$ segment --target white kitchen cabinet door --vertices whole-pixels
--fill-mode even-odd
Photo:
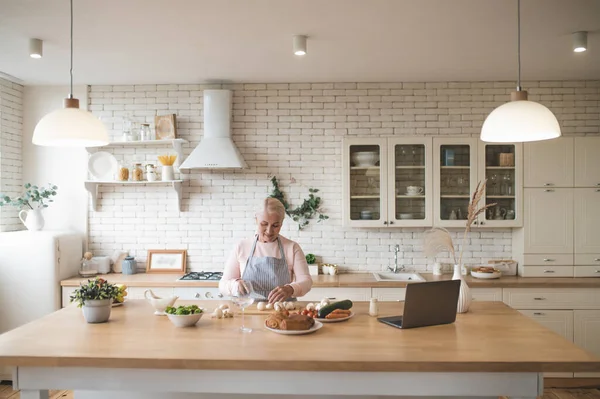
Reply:
[[[574,142],[572,137],[562,137],[557,139],[526,143],[524,145],[524,187],[572,187],[574,180]]]
[[[71,287],[63,286],[62,289],[62,307],[66,307],[67,306],[71,303],[70,300],[70,295],[79,287]]]
[[[567,254],[573,252],[573,203],[573,189],[561,188],[525,188],[524,193],[524,233],[525,239],[524,254]]]
[[[472,301],[496,301],[503,302],[502,288],[471,288]]]
[[[575,176],[575,187],[596,187],[600,188],[600,137],[575,137]]]
[[[600,188],[578,188],[574,190],[574,204],[575,254],[596,254],[600,255]]]
[[[566,338],[568,341],[573,342],[574,333],[573,322],[574,316],[572,310],[520,310],[521,313],[529,317],[545,327]],[[553,373],[544,373],[544,378],[569,378],[573,377],[573,373],[565,372],[555,372]]]
[[[574,343],[596,356],[600,356],[600,310],[574,310]],[[587,378],[596,377],[600,377],[600,373],[575,373],[575,377]]]
[[[303,301],[320,302],[323,298],[328,298],[332,301],[339,301],[348,299],[354,301],[369,301],[371,297],[371,288],[349,287],[317,287],[312,289],[304,296],[297,299]]]

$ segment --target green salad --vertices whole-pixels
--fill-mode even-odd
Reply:
[[[177,308],[173,307],[168,307],[165,309],[165,313],[175,315],[187,315],[198,314],[203,313],[203,310],[196,305],[190,305],[188,306],[178,306]]]

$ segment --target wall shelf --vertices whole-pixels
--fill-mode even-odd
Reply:
[[[87,152],[91,154],[106,148],[117,147],[121,146],[128,147],[152,147],[171,146],[177,154],[176,166],[182,162],[183,158],[183,152],[182,147],[184,143],[188,143],[188,141],[183,139],[172,139],[170,140],[157,140],[135,141],[121,141],[111,142],[105,146],[101,147],[86,147]]]
[[[407,166],[401,165],[394,168],[399,169],[425,169],[425,166]]]
[[[349,198],[354,199],[378,199],[381,197],[378,195],[355,195],[357,196],[352,196]]]
[[[171,186],[177,196],[177,208],[180,213],[181,211],[182,187],[183,180],[175,180],[171,181],[156,181],[152,182],[148,181],[85,181],[84,184],[86,189],[90,194],[92,201],[92,207],[94,211],[97,211],[98,187],[102,185],[136,186],[150,185],[159,186]]]

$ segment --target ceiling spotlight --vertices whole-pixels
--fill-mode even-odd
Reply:
[[[573,51],[576,52],[585,52],[587,49],[587,32],[585,31],[578,31],[580,32],[575,32],[572,34],[573,40]]]
[[[303,35],[297,35],[293,37],[293,50],[295,55],[299,55],[301,56],[306,54],[307,52],[307,36]]]
[[[30,57],[33,58],[38,59],[42,58],[43,54],[43,42],[42,40],[33,38],[34,39],[30,39],[29,43]]]

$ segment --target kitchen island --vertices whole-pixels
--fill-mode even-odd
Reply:
[[[237,329],[241,319],[211,319],[209,314],[204,315],[196,327],[179,329],[174,327],[166,317],[154,316],[152,307],[144,301],[132,300],[113,310],[110,321],[103,324],[86,324],[79,309],[73,305],[0,336],[0,365],[15,366],[14,384],[21,392],[21,399],[47,399],[47,389],[74,389],[76,398],[152,399],[165,398],[231,398],[239,396],[263,398],[267,395],[300,397],[338,395],[366,397],[391,396],[532,397],[542,394],[543,385],[542,372],[561,371],[600,371],[600,360],[502,303],[482,302],[473,304],[469,313],[458,315],[454,324],[407,330],[400,330],[382,324],[367,314],[368,303],[357,303],[353,309],[357,315],[345,322],[328,324],[313,334],[301,336],[282,336],[263,329],[266,313],[251,308],[245,322],[255,330],[250,334],[240,334]],[[402,312],[401,303],[385,303],[380,305],[380,315],[396,315]],[[219,302],[197,302],[209,311]]]

